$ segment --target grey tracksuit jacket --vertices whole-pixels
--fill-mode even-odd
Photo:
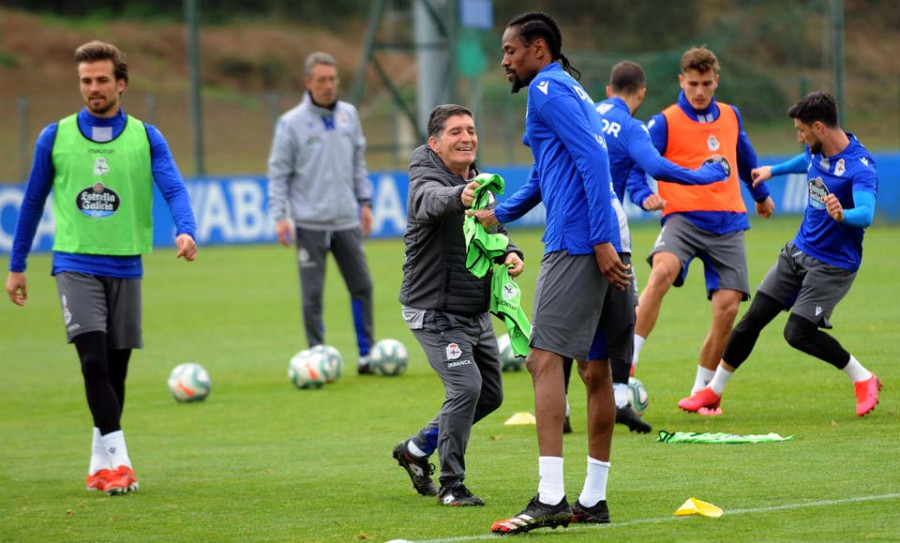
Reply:
[[[359,205],[371,203],[372,189],[364,159],[366,143],[356,108],[348,103],[339,100],[332,110],[314,105],[307,91],[301,103],[281,116],[276,127],[268,163],[268,187],[270,212],[275,222],[290,217],[298,227],[319,230],[340,230],[359,226]]]

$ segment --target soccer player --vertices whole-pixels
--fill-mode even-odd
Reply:
[[[521,201],[520,213],[543,201],[547,211],[545,249],[535,291],[531,349],[526,362],[533,379],[539,451],[539,491],[520,514],[493,524],[493,533],[510,534],[578,522],[609,523],[606,493],[610,447],[615,415],[609,360],[598,363],[579,362],[579,371],[587,388],[589,448],[585,486],[573,508],[566,499],[563,476],[563,427],[565,412],[563,357],[586,361],[609,288],[630,288],[630,267],[621,261],[612,242],[618,234],[618,223],[612,205],[609,164],[600,121],[590,97],[570,74],[580,75],[561,51],[562,35],[555,21],[546,13],[528,12],[511,19],[502,37],[503,65],[513,93],[527,87],[526,137],[535,161],[530,179],[516,195]],[[505,202],[493,210],[470,211],[485,227],[514,219]]]
[[[373,287],[361,240],[370,234],[373,223],[371,207],[372,187],[367,172],[364,155],[366,145],[357,111],[353,105],[338,99],[338,74],[334,58],[326,53],[314,52],[305,59],[305,83],[307,91],[301,103],[280,117],[275,131],[268,163],[269,208],[275,220],[278,239],[286,248],[296,238],[304,328],[310,347],[324,344],[323,297],[327,253],[332,252],[350,293],[359,357],[358,374],[370,374],[369,353],[373,344]]]
[[[398,444],[392,455],[408,473],[417,492],[423,495],[437,495],[439,504],[451,506],[483,506],[485,501],[471,493],[463,483],[465,476],[465,454],[472,426],[499,407],[502,402],[501,362],[490,313],[492,273],[478,279],[466,266],[467,249],[463,231],[464,213],[475,201],[475,189],[480,184],[472,179],[479,173],[475,165],[478,142],[473,115],[466,107],[451,104],[438,106],[431,111],[428,125],[429,141],[412,152],[409,165],[409,187],[403,282],[399,298],[403,308],[403,317],[421,345],[431,365],[442,381],[445,389],[445,400],[439,413],[414,436]],[[521,251],[511,241],[499,261],[508,266],[510,275],[518,276],[524,268]],[[437,446],[439,451],[441,488],[437,492],[430,477],[433,470],[427,459]]]
[[[621,259],[628,265],[631,261],[631,246],[626,217],[622,208],[630,171],[637,165],[654,177],[685,185],[703,185],[726,179],[728,175],[723,165],[717,161],[707,163],[694,170],[679,166],[661,156],[653,145],[646,124],[632,117],[643,102],[646,92],[646,76],[640,64],[622,60],[611,69],[609,84],[606,88],[607,100],[596,104],[596,110],[600,115],[604,138],[607,144],[612,182],[617,200],[614,204],[622,231],[617,247]],[[634,320],[637,288],[634,282],[633,287],[622,291],[613,289],[607,294],[605,316],[592,350],[591,359],[611,358],[614,395],[616,406],[616,422],[625,425],[632,431],[647,433],[652,429],[628,404],[628,381],[632,363]],[[658,195],[652,192],[643,177],[635,177],[627,188],[632,201],[649,211],[662,209],[665,203]]]
[[[68,342],[74,343],[81,363],[88,405],[94,421],[91,458],[86,482],[87,490],[100,490],[111,496],[138,490],[138,480],[132,466],[120,422],[125,400],[125,382],[132,349],[142,348],[141,300],[142,254],[152,251],[152,183],[156,184],[166,200],[176,226],[176,256],[192,262],[198,252],[194,239],[196,227],[188,193],[165,140],[158,129],[126,114],[119,103],[128,85],[128,68],[123,55],[114,45],[92,40],[74,52],[80,89],[86,108],[46,127],[37,139],[34,160],[14,238],[6,289],[12,303],[22,306],[27,302],[26,262],[48,194],[52,191],[57,227],[54,240],[52,274],[56,279]]]
[[[704,263],[707,295],[712,307],[712,322],[699,354],[699,361],[692,393],[705,387],[711,379],[726,344],[741,301],[748,300],[750,293],[744,235],[749,226],[746,209],[740,193],[739,177],[750,190],[759,216],[769,217],[774,209],[774,204],[765,185],[753,186],[750,172],[756,165],[756,154],[743,128],[740,113],[736,107],[716,101],[714,94],[719,82],[719,63],[713,52],[704,47],[694,47],[683,53],[679,81],[682,89],[677,102],[652,118],[648,126],[654,145],[664,157],[681,166],[695,168],[706,162],[721,160],[730,174],[724,182],[707,185],[685,185],[662,178],[658,180],[659,195],[668,203],[663,209],[662,229],[649,258],[652,270],[646,287],[640,296],[635,327],[633,364],[637,364],[642,347],[656,323],[664,297],[672,285],[679,287],[684,283],[691,260],[697,257]],[[701,414],[721,414],[718,405],[702,410]],[[640,177],[645,174],[638,169],[631,174]]]
[[[761,330],[783,310],[790,310],[783,336],[792,347],[820,359],[845,372],[854,384],[857,416],[863,417],[877,406],[882,383],[834,338],[821,330],[832,328],[829,319],[834,309],[851,288],[861,263],[864,232],[873,219],[878,182],[875,162],[867,150],[853,134],[845,132],[840,127],[835,99],[827,93],[814,91],[790,108],[787,113],[796,126],[798,140],[806,145],[805,152],[784,163],[754,169],[751,173],[756,185],[776,175],[806,172],[809,197],[803,219],[796,237],[787,243],[758,288],[750,308],[732,332],[723,356],[709,386],[680,401],[678,406],[690,413],[719,404],[726,384],[736,370],[750,355]]]

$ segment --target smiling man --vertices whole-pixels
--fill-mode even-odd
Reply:
[[[22,306],[27,302],[26,262],[47,197],[52,189],[56,224],[52,272],[56,279],[68,341],[75,345],[81,364],[88,405],[94,422],[92,452],[86,483],[87,489],[118,495],[138,490],[138,485],[120,424],[125,398],[125,382],[132,349],[142,348],[141,297],[142,255],[151,251],[153,237],[152,218],[153,183],[160,189],[173,216],[176,228],[177,257],[192,261],[198,251],[193,237],[196,227],[188,193],[162,133],[154,127],[124,113],[119,102],[128,85],[128,67],[123,54],[112,44],[95,41],[79,46],[75,54],[80,92],[86,107],[79,112],[46,127],[37,139],[33,166],[22,205],[13,246],[6,289],[12,303]]]
[[[475,165],[478,142],[473,115],[466,107],[451,104],[438,106],[431,112],[428,125],[429,141],[412,152],[409,164],[410,179],[403,279],[399,298],[405,320],[422,347],[432,367],[441,379],[445,389],[445,400],[439,413],[414,436],[398,444],[393,451],[394,459],[408,472],[417,493],[428,496],[438,495],[438,504],[452,506],[484,506],[484,501],[471,493],[463,483],[465,476],[465,454],[472,426],[502,404],[501,362],[490,313],[492,273],[477,278],[466,267],[467,254],[463,228],[465,210],[473,205],[478,184],[473,178],[479,173]],[[523,271],[522,252],[510,241],[505,253],[497,262],[508,265],[510,275],[517,276]],[[440,491],[436,490],[430,476],[434,468],[427,459],[438,448],[440,467]],[[505,233],[501,226],[494,230]]]
[[[712,377],[723,352],[741,301],[748,300],[750,293],[744,235],[750,226],[740,187],[741,180],[751,192],[758,216],[769,217],[774,209],[774,204],[765,185],[753,186],[750,172],[756,165],[756,154],[743,128],[741,115],[736,107],[715,100],[715,92],[719,83],[719,62],[714,53],[705,47],[693,47],[682,55],[679,82],[682,90],[677,102],[652,118],[648,125],[654,146],[667,160],[687,168],[696,168],[705,163],[721,162],[728,176],[723,182],[706,185],[685,185],[662,178],[658,180],[659,196],[668,203],[663,209],[662,229],[648,260],[652,269],[647,285],[639,299],[635,329],[633,364],[637,364],[641,349],[656,323],[664,297],[672,286],[680,287],[684,283],[690,263],[695,257],[703,261],[705,273],[707,296],[711,302],[712,322],[699,354],[699,361],[692,393],[704,388]],[[700,414],[718,414],[722,411],[716,405],[704,410]],[[645,172],[637,167],[631,175],[642,178]]]

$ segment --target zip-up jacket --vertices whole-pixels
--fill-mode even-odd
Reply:
[[[490,305],[491,272],[481,278],[475,277],[466,267],[466,250],[463,227],[465,209],[460,199],[465,186],[479,171],[473,166],[468,180],[452,173],[445,167],[440,157],[424,144],[412,152],[409,164],[409,192],[407,206],[407,227],[405,235],[405,261],[403,267],[403,278],[399,299],[404,306],[418,309],[435,310],[470,316],[488,312]],[[522,251],[510,241],[506,253],[515,252],[522,256]],[[507,233],[501,225],[490,231]],[[504,254],[498,261],[506,260]]]
[[[348,103],[339,100],[332,109],[315,105],[307,92],[300,104],[280,117],[275,132],[268,164],[269,211],[276,222],[291,217],[297,226],[321,230],[339,230],[352,228],[359,225],[359,206],[371,204],[372,186],[368,176],[364,156],[366,144],[356,108]]]

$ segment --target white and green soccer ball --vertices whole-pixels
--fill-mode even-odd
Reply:
[[[323,387],[327,380],[326,371],[326,363],[327,355],[322,351],[314,351],[311,349],[306,349],[301,351],[291,358],[288,370],[288,375],[292,383],[300,389],[317,389]]]
[[[517,372],[522,370],[525,365],[525,358],[516,356],[512,348],[511,342],[508,333],[498,338],[498,344],[500,355],[501,367],[503,372]]]
[[[642,415],[646,410],[649,404],[649,394],[641,381],[631,376],[628,383],[628,403],[637,414]]]
[[[333,383],[342,376],[344,367],[344,361],[342,356],[338,350],[334,347],[329,345],[318,345],[310,349],[312,353],[320,355],[321,370],[325,378],[325,383]]]
[[[408,364],[408,355],[407,350],[403,343],[395,339],[382,339],[375,344],[369,354],[370,360],[370,366],[373,372],[378,375],[391,376],[397,376],[401,375],[406,371]]]
[[[211,382],[209,374],[206,369],[198,364],[191,362],[186,362],[175,367],[172,371],[168,379],[168,388],[175,400],[181,403],[196,402],[202,401],[207,398],[211,390]]]

